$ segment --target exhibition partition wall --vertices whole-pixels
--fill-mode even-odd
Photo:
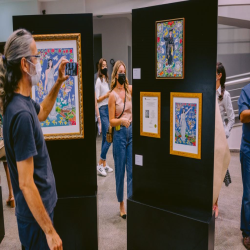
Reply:
[[[52,110],[47,120],[41,124],[45,137],[55,177],[57,190],[59,199],[55,210],[54,221],[55,227],[62,239],[64,249],[98,249],[97,237],[97,194],[95,127],[94,94],[93,47],[93,35],[92,14],[77,14],[75,15],[49,15],[27,16],[17,16],[13,17],[13,29],[24,28],[30,31],[34,35],[41,58],[42,70],[42,78],[40,82],[32,91],[32,98],[39,102],[44,98],[50,89],[57,77],[58,63],[63,56],[73,62],[78,62],[78,77],[72,77],[62,85],[55,106]],[[54,70],[49,71],[53,73],[49,80],[45,77],[45,72],[52,63]]]
[[[217,12],[218,0],[200,1],[194,0],[133,10],[132,15],[132,39],[133,53],[132,57],[133,73],[133,196],[128,199],[128,250],[152,249],[156,250],[165,249],[194,249],[201,250],[214,248],[214,216],[212,211],[213,195],[214,140],[215,122],[215,91],[217,44]]]

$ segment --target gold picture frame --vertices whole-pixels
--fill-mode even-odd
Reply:
[[[170,19],[166,20],[156,21],[155,26],[155,69],[156,79],[184,79],[185,75],[185,18],[178,18],[174,19]],[[168,63],[170,59],[168,59],[168,62],[163,62],[165,56],[166,59],[167,50],[166,45],[163,45],[164,41],[163,35],[168,35],[168,30],[173,29],[173,32],[175,32],[174,37],[173,37],[175,41],[177,40],[178,42],[174,42],[173,50],[179,52],[174,55],[170,56],[174,62],[174,66],[170,67]],[[162,56],[161,60],[158,61],[158,56]],[[163,32],[165,27],[165,33]],[[176,38],[175,35],[179,35]],[[172,72],[167,72],[170,70]],[[167,74],[168,76],[163,76]],[[177,49],[174,48],[177,46]],[[174,68],[174,73],[173,71]],[[181,76],[180,74],[181,71]]]
[[[170,154],[180,156],[198,159],[201,159],[201,141],[202,119],[202,93],[181,93],[171,92],[170,95]]]
[[[161,138],[161,93],[159,92],[140,92],[140,135],[143,136],[158,138]],[[150,101],[150,105],[151,105],[150,109],[144,110],[144,101]],[[153,102],[157,102],[157,107],[153,107]],[[144,126],[147,127],[148,132],[144,130]],[[154,111],[154,109],[157,109],[157,112]],[[154,130],[158,130],[155,133]],[[151,122],[153,124],[148,124]],[[154,116],[157,114],[157,117]],[[145,117],[145,122],[144,120]]]
[[[83,101],[82,69],[81,44],[81,33],[73,33],[71,34],[59,34],[37,35],[33,35],[40,56],[42,68],[42,77],[39,83],[32,90],[32,98],[39,103],[45,98],[49,91],[49,87],[53,86],[53,81],[55,84],[58,72],[56,72],[60,60],[64,57],[71,62],[78,62],[78,75],[74,77],[72,76],[66,81],[62,85],[54,105],[50,114],[46,120],[41,124],[45,140],[59,140],[84,139],[84,124]],[[51,74],[50,78],[48,77],[49,73],[47,73],[48,68]]]

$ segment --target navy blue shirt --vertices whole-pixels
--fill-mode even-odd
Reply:
[[[239,117],[244,110],[249,110],[250,108],[250,84],[248,84],[242,89],[241,94],[238,100],[239,113]],[[242,128],[242,133],[241,148],[240,150],[249,157],[250,157],[250,123],[243,123]]]
[[[41,127],[38,117],[38,113],[40,112],[40,105],[38,104],[29,97],[18,94],[14,94],[13,98],[7,107],[4,115],[3,124],[3,134],[7,160],[10,172],[11,178],[16,204],[16,215],[18,219],[31,222],[35,220],[26,202],[22,192],[19,187],[17,164],[16,162],[19,162],[27,159],[33,156],[34,164],[34,181],[37,187],[45,207],[48,213],[51,214],[57,202],[57,196],[55,184],[55,180],[48,152]]]

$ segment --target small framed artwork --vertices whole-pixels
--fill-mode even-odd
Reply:
[[[201,135],[202,113],[202,93],[173,93],[172,91],[170,98],[171,102],[170,107],[170,154],[187,157],[198,159],[201,159]]]
[[[159,138],[161,137],[161,93],[159,92],[141,92],[140,95],[140,135],[143,136]]]
[[[81,65],[81,34],[54,34],[52,35],[34,35],[34,37],[40,57],[40,61],[42,69],[40,82],[32,88],[32,98],[38,103],[42,103],[53,87],[58,77],[58,69],[62,59],[64,58],[71,62],[78,62],[78,76],[70,76],[69,79],[62,84],[54,105],[50,113],[45,121],[41,123],[43,133],[46,140],[80,139],[84,137],[83,108],[82,76]]]
[[[155,40],[156,48],[156,79],[184,79],[184,74],[185,38],[185,18],[178,18],[180,19],[175,19],[160,21],[156,21],[156,42]]]

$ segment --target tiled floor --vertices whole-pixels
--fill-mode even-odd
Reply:
[[[227,188],[223,185],[220,195],[219,202],[219,206],[220,210],[219,217],[216,221],[215,240],[215,250],[244,250],[241,240],[240,223],[240,212],[242,192],[241,171],[240,169],[239,154],[233,152],[229,169],[232,179],[232,184]],[[119,204],[116,199],[115,186],[115,174],[110,172],[107,177],[98,176],[98,189],[99,221],[99,250],[125,250],[127,247],[126,243],[127,239],[126,234],[126,221],[119,217]],[[8,196],[8,192],[6,178],[2,163],[0,166],[1,183],[3,192],[5,228],[5,237],[0,246],[0,250],[20,250],[21,246],[18,237],[18,232],[14,210],[6,206],[5,201]],[[107,160],[109,164],[113,169],[112,146],[108,152]],[[100,154],[101,141],[99,137],[97,140],[97,155]]]

